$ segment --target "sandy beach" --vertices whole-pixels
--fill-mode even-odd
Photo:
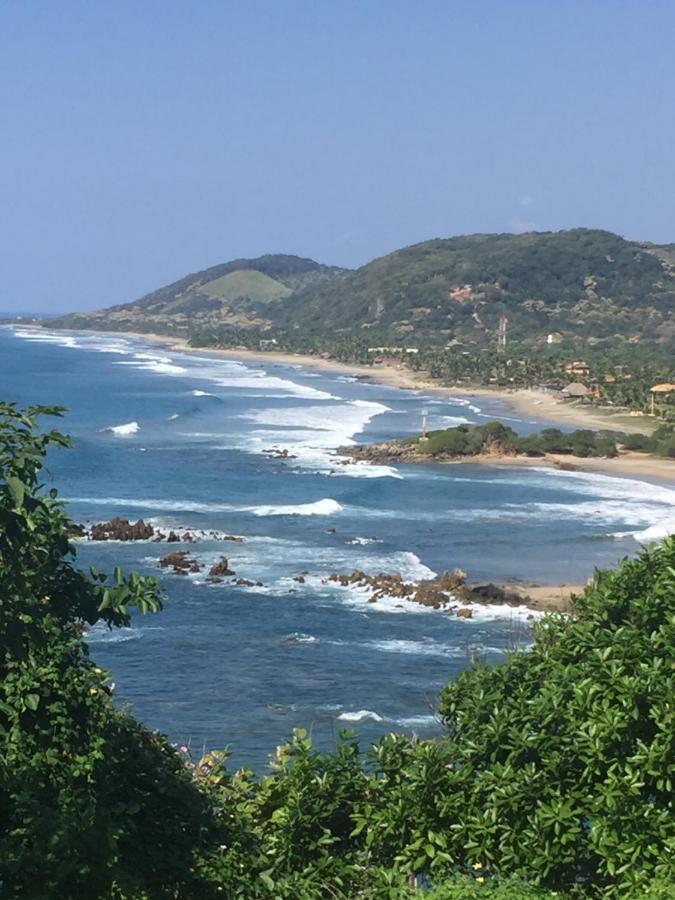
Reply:
[[[442,395],[476,399],[487,398],[504,402],[516,413],[571,427],[649,433],[659,424],[649,416],[635,417],[581,404],[555,400],[551,394],[533,389],[511,390],[441,385],[426,375],[405,368],[351,364],[315,356],[272,351],[257,351],[242,349],[201,348],[191,346],[186,339],[151,333],[129,332],[99,332],[120,337],[130,337],[159,343],[170,350],[196,354],[206,354],[263,365],[302,365],[316,370],[349,374],[400,389],[432,391]],[[615,458],[573,458],[551,454],[543,458],[511,457],[466,457],[460,461],[514,466],[568,468],[626,477],[643,477],[675,482],[675,460],[656,458],[644,453],[624,452]]]
[[[616,458],[584,458],[561,454],[547,454],[542,457],[482,455],[462,457],[452,461],[446,460],[441,463],[450,465],[475,463],[485,465],[530,468],[550,468],[574,471],[594,472],[617,477],[638,477],[670,481],[675,481],[675,460],[653,457],[648,454],[634,451],[622,451]]]
[[[182,352],[214,354],[228,358],[263,364],[301,365],[321,371],[338,372],[369,379],[374,382],[402,389],[432,391],[448,396],[497,399],[506,403],[516,412],[537,417],[553,423],[583,428],[617,430],[615,431],[649,433],[659,424],[651,417],[617,413],[608,408],[593,407],[574,402],[555,400],[551,394],[534,389],[493,389],[485,386],[443,385],[432,379],[425,373],[397,367],[346,363],[316,356],[273,351],[257,351],[241,349],[195,348],[184,339],[153,334],[120,332],[115,334],[162,342],[171,349]]]

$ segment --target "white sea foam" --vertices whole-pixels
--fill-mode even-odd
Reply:
[[[426,715],[421,715],[397,718],[392,720],[399,726],[403,728],[428,727],[439,724],[438,717],[430,714]]]
[[[95,625],[84,633],[85,639],[90,643],[119,643],[142,638],[142,632],[135,628],[127,627],[108,629],[107,626]]]
[[[342,506],[335,500],[328,498],[304,504],[289,505],[245,506],[183,500],[166,500],[147,498],[91,497],[70,497],[67,502],[92,504],[99,506],[111,506],[150,509],[159,511],[208,513],[213,512],[250,512],[257,516],[297,515],[301,516],[322,515],[332,515],[342,510]]]
[[[331,498],[324,498],[324,499],[310,503],[292,505],[262,506],[243,508],[259,516],[280,516],[284,515],[301,516],[321,516],[332,515],[341,511],[342,507],[338,502]]]
[[[49,343],[71,348],[77,347],[76,339],[71,335],[52,332],[40,331],[36,329],[24,330],[14,329],[13,332],[15,336],[31,342],[40,343]]]
[[[215,395],[206,391],[195,389],[190,392],[193,396],[197,397],[201,397],[205,396],[214,397]]]
[[[292,457],[294,465],[336,476],[361,477],[401,477],[394,467],[374,465],[363,462],[353,462],[334,453],[335,449],[341,446],[350,446],[355,443],[354,436],[362,432],[374,417],[390,410],[388,406],[375,402],[360,400],[336,404],[324,404],[317,406],[272,407],[248,413],[241,417],[266,427],[248,433],[252,449],[258,452],[271,448],[287,450]]]
[[[341,713],[337,718],[339,721],[356,722],[362,722],[368,720],[379,722],[383,722],[383,717],[373,711],[365,709],[362,709],[357,711],[346,711]]]
[[[369,642],[362,645],[368,649],[390,653],[399,653],[404,655],[450,657],[462,657],[467,655],[467,647],[443,644],[430,640],[413,640],[393,639]]]
[[[355,711],[345,711],[340,713],[337,717],[337,721],[356,723],[360,723],[368,721],[391,723],[403,728],[428,727],[438,723],[438,718],[432,715],[418,715],[406,717],[393,717],[381,715],[374,711],[366,709],[362,709]]]
[[[296,643],[301,644],[310,644],[319,642],[319,638],[309,634],[298,632],[294,632],[286,636],[285,641],[292,644]]]
[[[641,531],[627,533],[637,541],[644,544],[662,540],[670,536],[675,534],[675,518],[651,526]]]
[[[169,360],[164,361],[164,358],[153,358],[148,355],[136,354],[137,358],[133,361],[127,360],[120,361],[114,364],[122,366],[130,366],[139,369],[165,375],[182,375],[188,372],[187,368],[177,365]]]
[[[134,421],[132,422],[126,423],[115,426],[110,426],[102,430],[108,431],[118,436],[129,436],[138,432],[140,429],[139,423]]]

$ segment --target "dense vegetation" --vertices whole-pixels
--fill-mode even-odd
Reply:
[[[590,430],[578,430],[571,433],[564,433],[555,427],[522,437],[509,427],[499,422],[489,422],[482,425],[465,424],[447,429],[431,431],[426,438],[408,439],[401,444],[413,447],[416,453],[432,456],[470,456],[488,453],[535,456],[541,456],[547,453],[567,454],[579,457],[612,457],[617,455],[616,436],[609,432],[597,432]]]
[[[190,275],[135,302],[93,314],[73,315],[51,323],[67,327],[90,327],[199,333],[201,342],[229,341],[235,331],[242,331],[248,346],[258,330],[279,340],[307,339],[360,334],[373,345],[385,341],[405,344],[443,346],[449,342],[486,347],[493,346],[500,316],[507,315],[510,339],[534,345],[544,344],[550,332],[572,340],[575,336],[604,340],[617,337],[669,342],[675,335],[672,313],[675,303],[675,277],[670,255],[654,245],[628,241],[610,232],[586,229],[546,233],[476,235],[428,241],[398,250],[352,271],[326,266],[299,257],[271,255],[251,260],[236,260]]]
[[[270,772],[258,780],[247,770],[227,771],[227,754],[213,753],[194,763],[113,705],[110,678],[91,661],[81,630],[97,622],[113,627],[128,623],[130,615],[159,610],[161,603],[154,581],[116,571],[112,577],[78,571],[66,535],[69,523],[55,491],[41,483],[46,450],[69,443],[57,432],[39,433],[36,419],[57,410],[0,404],[0,891],[10,898],[240,898],[404,900],[414,894],[436,900],[531,900],[556,897],[672,897],[675,883],[675,705],[675,538],[598,576],[574,604],[571,617],[549,616],[536,626],[531,650],[512,653],[504,664],[467,670],[441,694],[441,711],[447,735],[436,742],[389,734],[362,757],[354,735],[345,732],[333,753],[317,753],[303,731],[278,750]]]
[[[385,445],[391,448],[409,450],[415,454],[433,457],[475,456],[484,454],[503,455],[521,455],[540,457],[546,454],[559,454],[577,457],[616,457],[620,449],[641,451],[665,458],[675,458],[675,426],[668,424],[662,425],[650,435],[639,433],[622,434],[612,431],[596,431],[584,429],[566,433],[552,427],[524,436],[519,435],[511,428],[496,420],[480,425],[464,424],[446,429],[430,431],[425,438],[408,438]],[[367,457],[377,445],[365,445],[351,449],[352,454]]]

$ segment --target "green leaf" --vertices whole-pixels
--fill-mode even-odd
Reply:
[[[40,695],[32,693],[25,696],[24,702],[26,707],[34,711],[38,708],[40,701]]]
[[[22,507],[25,494],[25,485],[18,477],[9,475],[6,479],[8,489],[16,508]]]

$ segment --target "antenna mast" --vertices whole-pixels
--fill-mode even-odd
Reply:
[[[428,438],[428,410],[425,406],[422,410],[421,439],[422,441],[426,441]]]
[[[506,348],[507,336],[507,329],[508,319],[506,315],[502,314],[499,319],[498,338],[498,352],[504,352]]]

